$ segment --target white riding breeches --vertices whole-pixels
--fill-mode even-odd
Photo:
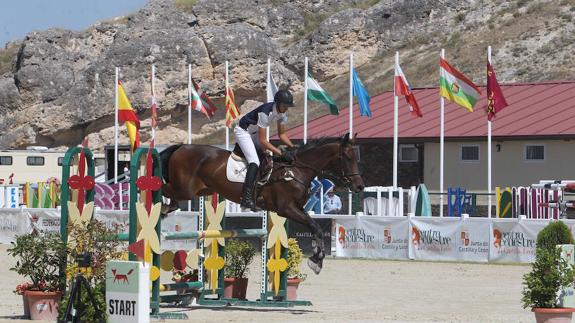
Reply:
[[[239,126],[234,126],[234,133],[236,140],[240,147],[248,163],[254,163],[259,166],[260,164],[259,158],[255,147],[254,140],[259,140],[257,137],[257,132],[252,135],[246,130],[245,130]]]

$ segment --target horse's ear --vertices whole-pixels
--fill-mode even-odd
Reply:
[[[350,135],[351,134],[347,133],[340,139],[342,145],[344,146],[347,145],[350,139]]]
[[[351,140],[351,144],[354,145],[355,145],[358,133],[356,132]]]

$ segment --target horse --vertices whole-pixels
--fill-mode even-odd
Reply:
[[[283,217],[305,225],[312,234],[312,255],[308,260],[308,265],[317,275],[321,271],[324,257],[323,233],[319,225],[303,208],[308,198],[311,181],[320,174],[328,173],[340,180],[351,190],[356,193],[363,190],[364,183],[358,169],[357,159],[353,148],[357,134],[352,139],[349,133],[340,138],[325,138],[312,141],[295,149],[294,154],[295,158],[292,163],[274,162],[273,170],[266,184],[256,188],[256,206],[264,210],[272,211]],[[230,151],[207,145],[180,144],[170,146],[160,153],[164,183],[161,194],[170,199],[170,210],[177,209],[177,201],[189,200],[198,196],[206,196],[216,193],[231,201],[239,203],[242,192],[242,183],[228,181],[226,174],[226,166]]]

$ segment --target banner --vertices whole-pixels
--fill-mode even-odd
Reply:
[[[177,211],[172,213],[161,221],[161,233],[170,232],[182,232],[197,231],[198,225],[198,221],[197,212],[187,212]],[[196,239],[188,239],[186,240],[162,240],[161,245],[163,250],[171,250],[175,251],[180,250],[185,250],[187,251],[196,248]]]
[[[507,221],[503,221],[499,219],[493,219],[490,240],[490,254],[489,258],[491,262],[518,262],[529,263],[534,261],[535,257],[536,239],[538,232],[542,230],[549,222],[548,220],[541,221],[537,220]]]
[[[336,218],[336,255],[339,257],[357,257],[374,258],[397,259],[408,259],[408,231],[409,221],[407,217],[368,217],[340,218]]]
[[[461,236],[460,228],[461,224],[460,218],[415,218],[411,217],[409,232],[410,237],[409,250],[409,255],[410,259],[427,260],[445,260],[450,261],[457,260],[458,254],[458,240]]]
[[[103,222],[108,229],[113,229],[119,226],[123,228],[119,231],[122,233],[129,233],[129,210],[123,210],[122,211],[116,210],[95,210],[94,215],[95,219],[101,222]]]
[[[29,232],[43,231],[60,233],[60,219],[61,217],[59,209],[23,209],[23,215],[29,218],[31,226]]]
[[[473,218],[467,218],[467,219],[460,221],[460,226],[458,230],[459,236],[456,241],[457,251],[457,260],[460,261],[483,262],[489,262],[489,247],[490,237],[489,233],[491,228],[489,219]]]
[[[24,214],[21,209],[2,209],[2,212],[0,212],[0,243],[7,244],[16,240],[16,235],[29,234],[31,229],[30,218]]]

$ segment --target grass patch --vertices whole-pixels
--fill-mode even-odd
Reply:
[[[190,13],[192,13],[193,6],[197,3],[197,0],[174,0],[174,5],[181,10]]]

